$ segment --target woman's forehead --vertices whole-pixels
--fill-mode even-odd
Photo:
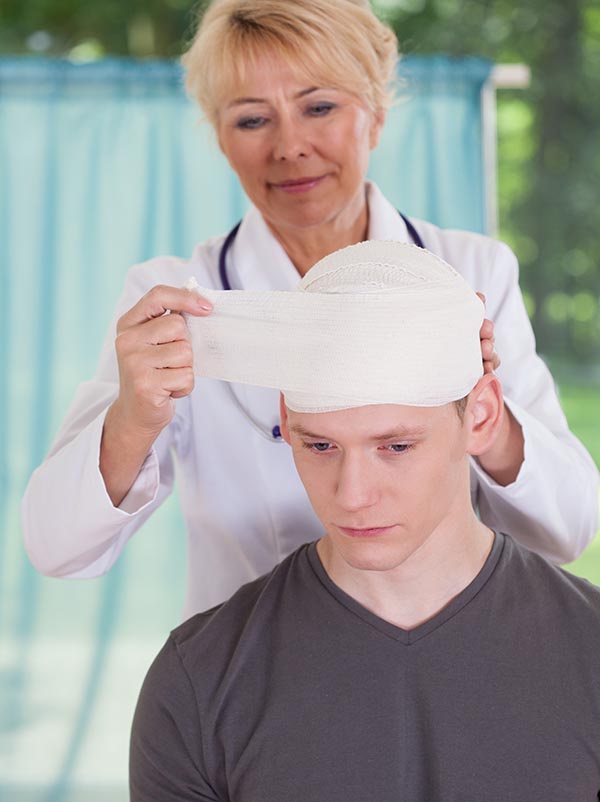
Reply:
[[[287,55],[274,52],[266,52],[259,55],[248,54],[244,55],[229,69],[222,74],[220,90],[219,94],[221,102],[226,102],[231,98],[245,96],[251,91],[261,87],[280,86],[287,85],[305,89],[316,87],[332,86],[332,74],[325,74],[325,70],[310,69],[292,54]]]
[[[322,52],[323,48],[317,48],[315,42],[306,42],[301,52],[291,43],[276,42],[272,43],[249,42],[243,48],[239,42],[232,41],[221,51],[221,66],[216,72],[217,77],[214,84],[217,106],[221,108],[235,97],[246,96],[249,90],[265,86],[278,89],[285,83],[298,89],[320,88],[335,89],[360,96],[352,88],[356,83],[348,74],[348,69],[333,56]]]

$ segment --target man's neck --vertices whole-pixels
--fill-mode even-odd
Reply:
[[[332,219],[321,222],[317,225],[300,228],[277,226],[265,218],[268,227],[284,249],[300,275],[304,276],[313,265],[332,252],[365,240],[368,235],[369,216],[365,190],[351,202],[351,203]]]
[[[492,548],[494,536],[474,515],[462,523],[440,526],[402,563],[387,571],[356,569],[343,559],[327,535],[317,544],[318,554],[325,569],[334,583],[375,615],[403,629],[413,629],[436,615],[469,585],[481,570]]]

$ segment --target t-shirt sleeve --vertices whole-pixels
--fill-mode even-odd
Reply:
[[[170,637],[149,670],[141,690],[133,720],[130,748],[130,802],[218,802],[222,801],[206,778],[206,768],[204,764],[201,722],[194,689],[173,641]]]

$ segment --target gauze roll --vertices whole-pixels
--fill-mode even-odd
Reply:
[[[186,316],[194,354],[194,372],[199,376],[280,389],[289,408],[301,412],[324,412],[366,405],[387,403],[420,406],[438,406],[464,397],[473,387],[483,373],[479,331],[483,318],[483,303],[452,266],[422,248],[398,242],[368,241],[331,253],[307,272],[294,291],[221,291],[202,288],[193,279],[187,285],[212,302],[214,311],[206,317]]]

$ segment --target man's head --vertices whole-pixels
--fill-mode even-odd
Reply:
[[[432,255],[397,243],[365,243],[342,250],[324,259],[309,272],[300,286],[308,291],[338,295],[387,295],[395,299],[396,313],[383,322],[392,343],[401,331],[412,358],[384,347],[379,332],[362,330],[364,353],[354,348],[355,372],[370,389],[367,394],[380,394],[382,403],[361,403],[362,383],[338,379],[338,400],[324,392],[327,383],[315,384],[312,394],[284,391],[281,400],[282,435],[291,446],[300,478],[333,546],[352,567],[370,570],[388,570],[404,562],[438,529],[462,527],[473,517],[469,489],[469,456],[481,454],[491,446],[504,414],[501,388],[495,375],[482,376],[479,331],[482,315],[475,294],[451,268]],[[377,386],[377,370],[372,370],[376,359],[387,369]],[[347,342],[333,331],[331,337],[339,336],[342,352]],[[329,347],[335,361],[336,342]],[[453,351],[437,344],[443,340]],[[407,399],[411,403],[385,403]],[[440,309],[446,313],[445,321],[440,319]]]
[[[398,405],[371,405],[323,413],[303,413],[289,410],[281,399],[282,434],[291,447],[300,478],[332,545],[350,566],[365,570],[389,570],[403,563],[440,527],[446,529],[463,526],[472,514],[470,497],[468,456],[485,452],[494,440],[500,424],[503,410],[501,389],[496,376],[487,373],[470,392],[461,420],[454,401],[434,408]]]

